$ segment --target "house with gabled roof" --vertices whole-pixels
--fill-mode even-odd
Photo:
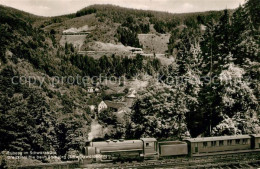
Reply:
[[[136,94],[137,94],[136,90],[132,89],[130,89],[129,93],[130,94],[126,96],[129,98],[136,98]]]
[[[118,111],[126,107],[126,104],[121,102],[116,102],[110,101],[106,100],[108,101],[102,101],[98,106],[98,112],[102,112],[100,111],[105,110],[109,108],[113,109],[114,111]]]
[[[102,110],[106,110],[108,108],[107,104],[103,101],[101,101],[98,105],[98,112],[99,114]]]

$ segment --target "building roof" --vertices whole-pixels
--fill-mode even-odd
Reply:
[[[260,138],[260,134],[251,134],[251,136],[258,138]]]
[[[93,110],[97,107],[94,105],[89,105],[90,110],[94,111]]]
[[[91,88],[89,87],[93,87],[93,85],[89,83],[88,84],[87,82],[86,87]]]
[[[116,94],[117,92],[116,91],[111,89],[108,89],[104,91],[106,95]]]
[[[104,101],[106,105],[110,108],[120,109],[121,108],[125,107],[127,106],[123,103],[108,101]]]
[[[131,94],[126,97],[130,98],[136,98],[135,94],[131,93]]]
[[[211,137],[197,138],[185,139],[185,141],[194,142],[202,142],[213,141],[226,140],[241,139],[247,139],[252,138],[248,135],[236,135],[234,136],[223,136],[215,137]]]
[[[152,141],[158,141],[154,138],[142,138],[139,140],[145,141],[143,142]]]
[[[102,101],[97,105],[103,104],[107,104],[103,101]]]

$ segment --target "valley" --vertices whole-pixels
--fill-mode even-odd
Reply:
[[[198,137],[248,134],[257,133],[260,129],[259,116],[259,76],[260,72],[259,49],[259,17],[255,11],[259,11],[259,0],[250,0],[236,9],[180,14],[132,9],[111,5],[92,5],[71,14],[52,17],[41,17],[12,8],[0,5],[0,135],[0,152],[54,151],[59,156],[65,156],[69,153],[81,149],[90,141],[104,141],[110,139],[139,139],[145,137],[153,137],[160,141],[168,141],[181,140],[188,137]],[[34,160],[25,159],[18,161],[7,161],[8,165],[18,165],[60,162],[62,159],[48,159]],[[5,161],[5,155],[0,155],[0,161]]]

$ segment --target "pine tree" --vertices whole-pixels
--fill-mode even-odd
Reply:
[[[202,62],[202,54],[200,46],[200,37],[196,30],[190,31],[186,29],[181,33],[181,40],[179,43],[178,48],[177,63],[178,67],[177,74],[177,78],[182,79],[177,83],[182,83],[182,88],[184,89],[184,93],[183,97],[186,99],[187,113],[185,113],[187,120],[187,124],[189,129],[192,136],[196,136],[201,133],[198,128],[200,128],[201,114],[198,110],[199,103],[198,96],[202,86],[202,83],[200,77],[201,75],[200,66]]]
[[[232,45],[231,51],[234,56],[235,60],[236,59],[235,63],[240,65],[241,66],[245,61],[248,57],[251,61],[259,61],[260,55],[259,47],[260,43],[259,36],[259,24],[256,22],[260,22],[255,18],[255,13],[252,13],[252,11],[256,12],[255,9],[260,8],[260,3],[253,0],[249,0],[243,7],[241,5],[234,13],[232,19],[232,30],[231,34],[232,40],[230,44]],[[256,6],[251,6],[254,4]]]

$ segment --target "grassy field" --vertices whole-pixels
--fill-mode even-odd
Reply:
[[[168,46],[169,40],[171,35],[169,34],[138,34],[138,38],[140,42],[143,47],[144,52],[147,53],[163,54],[168,50]]]

